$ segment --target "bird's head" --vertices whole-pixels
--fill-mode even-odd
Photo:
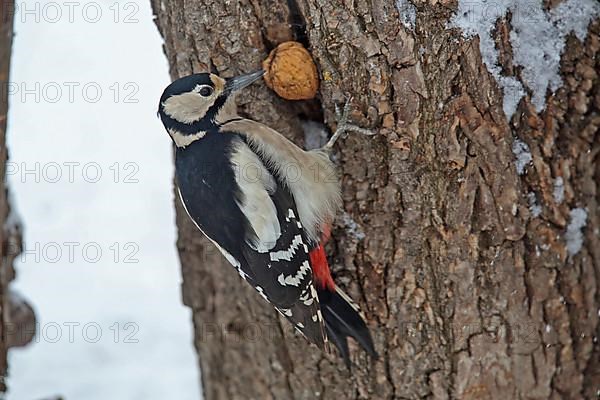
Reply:
[[[176,80],[165,89],[160,99],[158,113],[165,127],[178,147],[184,147],[206,134],[211,128],[219,125],[236,116],[235,93],[262,77],[264,72],[262,70],[232,78],[224,79],[214,74],[206,73],[193,74]]]

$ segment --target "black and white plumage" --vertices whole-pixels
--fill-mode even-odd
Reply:
[[[270,128],[237,115],[234,99],[235,92],[263,76],[261,72],[226,80],[212,74],[195,74],[175,81],[163,93],[159,106],[159,115],[176,148],[176,177],[182,202],[188,214],[195,224],[218,248],[243,278],[283,315],[309,340],[322,348],[326,348],[329,335],[349,364],[346,337],[353,336],[370,354],[376,355],[370,334],[361,316],[339,289],[320,287],[315,280],[320,278],[314,273],[315,261],[311,254],[318,247],[322,253],[321,237],[340,205],[340,188],[333,167],[326,153],[321,151],[304,151]],[[291,176],[288,172],[292,166],[298,172]],[[326,275],[331,279],[325,260]]]

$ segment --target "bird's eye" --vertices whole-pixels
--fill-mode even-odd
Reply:
[[[199,93],[201,96],[206,97],[210,96],[213,92],[213,91],[212,87],[208,86],[202,86],[204,87],[200,88]]]

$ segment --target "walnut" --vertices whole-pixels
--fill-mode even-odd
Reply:
[[[264,78],[267,85],[272,89],[280,96],[289,100],[301,100],[314,98],[317,92],[319,84],[319,80],[316,67],[310,54],[299,42],[288,41],[281,44],[271,51],[268,58],[263,63],[263,68],[265,72]]]

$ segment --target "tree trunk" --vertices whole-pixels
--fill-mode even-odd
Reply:
[[[13,19],[15,10],[13,1],[4,1],[0,6],[0,153],[0,175],[2,179],[0,183],[0,342],[0,392],[6,392],[5,378],[8,372],[7,352],[10,347],[23,346],[27,344],[32,340],[35,333],[35,316],[32,308],[27,302],[15,293],[9,290],[9,284],[15,277],[13,262],[22,250],[22,227],[19,219],[10,203],[10,194],[6,179],[6,164],[8,157],[8,153],[6,145],[6,136],[8,105],[10,58],[11,54],[13,31]]]
[[[207,0],[152,2],[173,78],[200,71],[213,71],[225,77],[257,69],[272,47],[285,40],[302,41],[315,58],[321,77],[319,101],[284,102],[263,85],[253,85],[238,100],[240,110],[303,145],[302,120],[317,120],[334,129],[334,105],[353,95],[353,121],[378,133],[374,138],[352,134],[336,146],[335,159],[342,177],[344,212],[338,216],[328,252],[336,282],[358,301],[365,312],[381,359],[372,361],[354,345],[351,377],[338,357],[324,354],[294,333],[291,327],[242,280],[193,226],[176,200],[184,302],[192,308],[205,399],[364,399],[368,398],[553,399],[596,398],[600,385],[599,309],[600,255],[598,192],[600,139],[600,19],[593,19],[584,42],[569,34],[560,64],[563,85],[547,97],[544,111],[536,112],[523,69],[514,62],[509,14],[493,22],[492,36],[502,73],[523,84],[529,95],[512,99],[519,107],[512,118],[506,117],[502,89],[483,62],[479,38],[463,38],[459,29],[448,27],[458,3],[447,1],[399,1],[233,0],[225,2]],[[547,1],[546,7],[556,7],[560,1]]]

